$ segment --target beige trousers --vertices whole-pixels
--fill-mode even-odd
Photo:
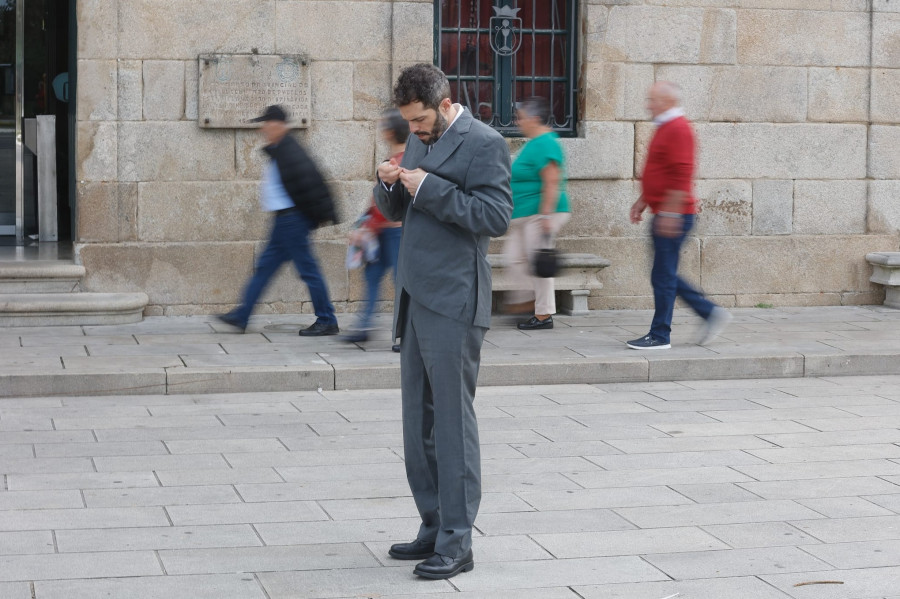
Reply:
[[[503,251],[505,265],[508,270],[515,285],[515,291],[508,291],[503,301],[508,304],[518,304],[535,300],[535,314],[556,314],[554,286],[554,278],[538,278],[531,274],[531,261],[535,250],[547,247],[551,247],[555,244],[555,238],[560,229],[569,221],[571,214],[567,212],[557,212],[548,216],[551,226],[551,237],[549,246],[546,241],[541,223],[541,217],[537,215],[512,219],[510,225]]]

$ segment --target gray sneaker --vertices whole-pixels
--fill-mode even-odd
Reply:
[[[629,348],[637,350],[654,349],[670,349],[672,344],[656,339],[649,334],[644,337],[626,342],[626,344]]]
[[[721,334],[728,325],[733,320],[733,316],[726,310],[718,306],[715,307],[706,320],[706,323],[701,336],[698,342],[699,345],[705,345]]]

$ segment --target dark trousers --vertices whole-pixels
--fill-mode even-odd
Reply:
[[[654,292],[655,310],[649,334],[654,338],[666,343],[670,342],[671,325],[676,297],[679,296],[700,316],[707,319],[715,307],[702,293],[694,288],[677,275],[681,247],[694,222],[694,215],[688,214],[683,217],[683,230],[678,236],[671,238],[656,235],[655,219],[651,224],[653,233],[654,258],[651,276],[651,282]]]
[[[311,228],[309,220],[296,209],[275,215],[268,245],[258,259],[255,272],[245,288],[241,306],[232,313],[244,323],[248,321],[254,306],[270,280],[277,272],[283,263],[289,261],[293,262],[299,275],[308,288],[317,319],[327,324],[337,324],[333,306],[329,298],[327,287],[324,279],[321,274],[309,241]]]
[[[408,481],[422,521],[417,539],[435,542],[435,552],[450,557],[459,557],[471,548],[473,524],[480,504],[481,493],[480,446],[474,406],[474,397],[480,361],[480,353],[486,329],[445,317],[410,299],[405,310],[401,355],[402,412],[405,463]]]
[[[393,271],[396,280],[396,267],[402,233],[402,227],[389,227],[381,230],[378,235],[379,247],[379,259],[375,262],[366,264],[364,271],[364,276],[366,284],[366,303],[360,316],[357,328],[361,330],[369,329],[378,295],[380,284],[383,277],[389,269]]]

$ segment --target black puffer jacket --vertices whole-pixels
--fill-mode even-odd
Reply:
[[[287,134],[277,145],[266,146],[264,150],[276,163],[284,188],[295,205],[313,224],[314,228],[328,222],[336,224],[339,220],[330,191],[314,161],[295,138]]]

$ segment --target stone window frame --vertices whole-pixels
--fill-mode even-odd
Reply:
[[[521,137],[515,122],[514,103],[534,94],[544,96],[551,102],[551,128],[562,137],[577,137],[579,0],[434,0],[434,63],[446,73],[451,82],[451,98],[472,110],[473,114],[507,137]],[[518,51],[505,57],[491,48],[492,24],[496,30],[498,9],[506,8],[506,15],[510,14],[510,6],[520,21],[508,20],[520,24]]]

